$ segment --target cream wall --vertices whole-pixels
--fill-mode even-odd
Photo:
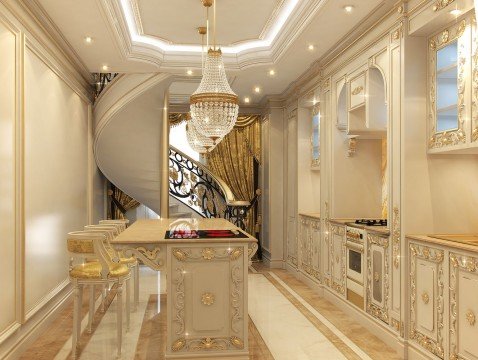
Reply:
[[[65,236],[68,231],[79,230],[90,221],[97,221],[104,216],[104,188],[102,175],[97,171],[92,154],[91,88],[88,82],[90,75],[53,40],[55,32],[45,33],[21,2],[2,0],[0,4],[0,176],[0,237],[2,256],[0,263],[0,349],[0,359],[15,359],[43,330],[65,305],[71,293],[68,278],[68,256],[65,244]]]

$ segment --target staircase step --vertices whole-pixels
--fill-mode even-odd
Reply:
[[[171,218],[191,218],[192,216],[192,212],[176,212],[174,213],[170,213],[169,216]]]

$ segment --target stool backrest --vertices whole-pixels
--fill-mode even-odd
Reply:
[[[110,266],[114,265],[116,263],[106,249],[105,245],[106,239],[105,233],[85,231],[75,231],[67,234],[67,248],[72,256],[84,258],[86,254],[93,257],[99,261],[102,267],[101,273],[104,279],[108,276]]]
[[[114,237],[115,237],[120,234],[120,227],[116,225],[112,224],[96,224],[94,225],[87,225],[85,226],[85,230],[94,229],[108,230],[112,232]]]
[[[121,231],[124,231],[126,229],[127,225],[129,222],[130,221],[126,219],[124,220],[100,220],[99,223],[101,225],[105,224],[106,225],[119,225],[121,229]]]

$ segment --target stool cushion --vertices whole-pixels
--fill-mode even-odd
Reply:
[[[74,266],[70,271],[70,277],[74,278],[89,279],[100,279],[101,275],[102,265],[98,262],[92,262]],[[120,264],[115,264],[110,266],[108,278],[116,278],[128,275],[129,273],[129,269],[126,265]]]
[[[120,263],[123,264],[135,264],[137,262],[136,258],[132,256],[132,257],[127,258],[121,257],[120,258]]]

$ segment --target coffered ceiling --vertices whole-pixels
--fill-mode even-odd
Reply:
[[[217,41],[223,51],[227,74],[231,81],[233,90],[239,95],[242,107],[256,105],[267,95],[283,94],[287,87],[315,62],[333,50],[336,44],[350,37],[355,37],[393,7],[394,0],[217,0]],[[197,32],[197,26],[204,24],[205,10],[199,0],[27,0],[39,5],[47,19],[54,24],[90,72],[168,72],[190,79],[183,84],[172,88],[172,98],[178,103],[187,97],[189,90],[195,88],[200,79],[201,67],[201,39]],[[344,10],[345,5],[353,5],[353,11],[349,13]],[[90,43],[85,41],[86,36],[93,38]],[[244,102],[247,96],[249,103]]]

